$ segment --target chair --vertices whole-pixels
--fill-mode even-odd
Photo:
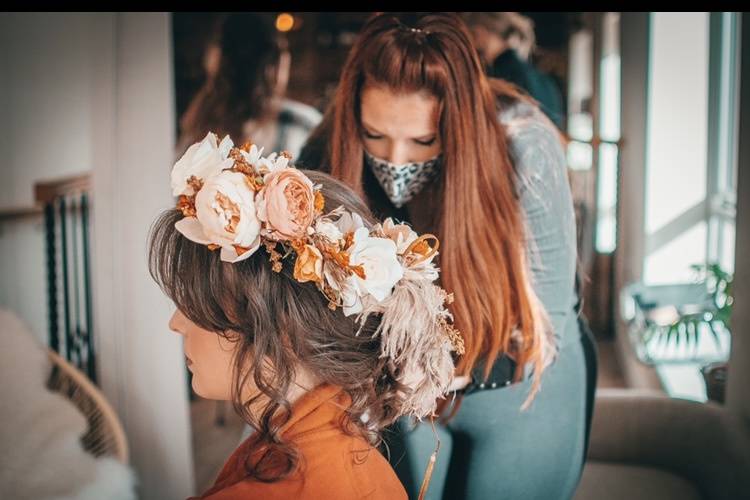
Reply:
[[[670,398],[656,391],[636,389],[604,389],[597,392],[588,459],[574,500],[584,500],[605,498],[609,500],[632,499],[650,500],[729,499],[747,498],[750,493],[750,425],[720,405]]]
[[[52,364],[52,370],[47,385],[50,390],[56,391],[67,397],[82,413],[87,419],[89,427],[81,439],[83,448],[88,452],[97,457],[104,456],[111,456],[123,464],[127,465],[129,457],[128,446],[123,428],[116,414],[99,389],[79,370],[53,350],[49,349],[48,354]]]

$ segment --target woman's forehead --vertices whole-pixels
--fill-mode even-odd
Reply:
[[[421,137],[430,135],[435,133],[438,119],[438,101],[436,97],[426,92],[396,92],[383,86],[367,86],[362,90],[360,107],[362,124],[366,127],[374,129],[378,133],[394,137]]]

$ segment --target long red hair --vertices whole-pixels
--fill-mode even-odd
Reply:
[[[458,374],[469,374],[479,361],[485,360],[485,378],[499,354],[509,354],[517,363],[515,379],[520,380],[527,362],[534,366],[534,382],[527,404],[538,389],[544,367],[547,319],[531,287],[525,245],[524,220],[514,181],[516,175],[509,157],[505,130],[498,120],[498,97],[523,98],[514,87],[486,77],[467,28],[456,14],[435,13],[427,15],[403,14],[377,14],[367,22],[346,61],[335,96],[319,129],[312,134],[311,143],[326,135],[325,144],[320,153],[333,174],[363,194],[363,152],[360,121],[360,94],[365,85],[383,86],[395,92],[427,92],[435,96],[440,104],[439,130],[443,157],[443,175],[436,231],[441,242],[440,259],[443,286],[456,297],[451,309],[456,326],[464,336],[466,351],[457,364]]]

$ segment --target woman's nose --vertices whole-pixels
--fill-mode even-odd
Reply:
[[[409,153],[408,148],[406,148],[404,144],[398,142],[394,142],[389,153],[388,161],[395,164],[399,165],[404,164],[409,162]]]
[[[182,326],[184,325],[183,316],[179,310],[175,310],[169,321],[168,325],[171,330],[176,333],[183,335]]]

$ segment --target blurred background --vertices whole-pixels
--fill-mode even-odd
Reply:
[[[140,498],[181,498],[205,490],[240,439],[242,426],[229,405],[203,400],[191,391],[179,339],[166,328],[173,307],[149,278],[145,264],[147,231],[158,212],[171,206],[168,172],[199,125],[202,94],[220,69],[216,62],[226,13],[178,13],[0,13],[0,152],[0,305],[23,319],[40,343],[59,353],[91,381],[111,406],[128,442],[127,463],[137,472]],[[732,12],[524,12],[511,30],[493,13],[470,13],[477,45],[491,75],[511,79],[519,73],[503,72],[508,58],[528,79],[517,80],[541,105],[566,138],[569,178],[575,203],[584,312],[599,343],[599,390],[634,398],[644,392],[691,404],[668,415],[721,410],[750,421],[750,402],[744,385],[750,382],[750,287],[750,53],[748,20]],[[296,153],[331,101],[345,57],[370,13],[266,12],[259,16],[272,32],[274,44],[258,50],[258,60],[268,55],[271,87],[257,90],[277,104],[243,122],[241,130],[270,151],[280,145]],[[591,461],[618,462],[606,451],[617,446],[606,440],[624,429],[595,423]],[[658,466],[703,493],[716,475],[659,462]],[[489,39],[515,33],[521,41],[512,52],[493,53]],[[238,36],[223,50],[241,57],[251,43],[268,43]],[[597,498],[590,474],[604,474],[591,466],[579,498]],[[715,427],[696,432],[724,432]]]

